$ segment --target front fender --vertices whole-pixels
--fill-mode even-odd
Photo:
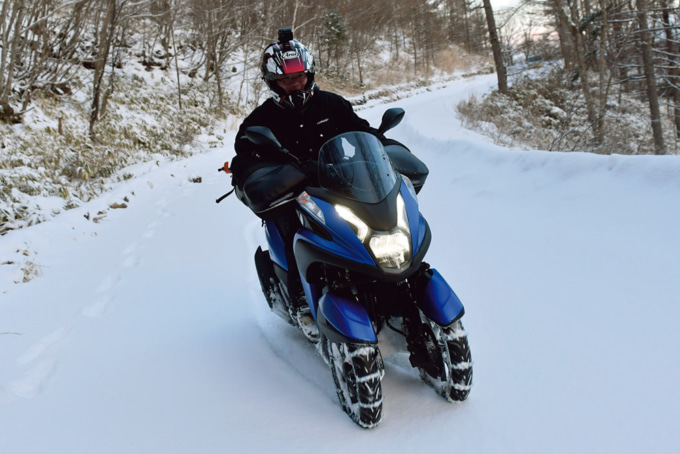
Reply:
[[[418,306],[426,316],[441,326],[445,326],[449,325],[460,318],[464,315],[464,308],[462,303],[458,297],[438,271],[433,268],[427,271],[431,275],[425,287],[423,296],[418,301]]]
[[[348,342],[377,343],[377,337],[370,318],[365,308],[354,300],[330,293],[327,293],[320,298],[317,314],[317,320],[321,333],[325,335],[328,339],[334,342]]]

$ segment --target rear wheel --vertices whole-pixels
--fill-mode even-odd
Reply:
[[[295,326],[289,314],[288,307],[286,303],[286,297],[281,284],[276,276],[270,256],[268,251],[264,251],[259,246],[255,254],[255,263],[262,291],[271,310],[291,325]]]
[[[338,398],[344,410],[353,421],[363,428],[373,428],[381,421],[383,413],[382,408],[383,401],[381,381],[384,375],[384,367],[381,355],[377,346],[364,344],[350,343],[338,343],[330,341],[324,337],[323,345],[335,384]]]

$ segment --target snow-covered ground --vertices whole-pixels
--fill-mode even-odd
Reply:
[[[233,133],[226,135],[225,146],[180,162],[139,165],[126,170],[136,176],[103,197],[39,225],[0,236],[0,454],[299,452],[351,453],[412,452],[492,454],[505,453],[680,453],[680,329],[680,156],[607,156],[502,149],[460,126],[454,106],[471,93],[484,93],[494,85],[495,75],[453,81],[395,104],[408,111],[404,122],[389,135],[408,144],[430,167],[431,174],[419,198],[434,235],[428,261],[446,277],[466,306],[465,322],[472,349],[475,377],[469,401],[451,406],[422,384],[400,355],[386,350],[385,419],[375,430],[361,430],[343,413],[336,400],[330,373],[304,338],[269,311],[259,291],[252,255],[262,236],[258,220],[232,196],[217,206],[214,200],[229,188],[228,178],[215,170],[232,155]],[[362,107],[360,114],[377,126],[385,104]],[[25,271],[33,280],[18,285]],[[127,208],[109,208],[125,202]]]

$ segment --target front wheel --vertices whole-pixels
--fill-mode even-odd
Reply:
[[[470,393],[473,374],[471,355],[467,335],[460,320],[446,327],[440,326],[422,315],[419,336],[410,336],[409,343],[417,342],[418,346],[411,344],[409,348],[412,352],[412,364],[418,368],[421,379],[449,402],[458,402],[466,400]]]
[[[324,336],[322,342],[335,384],[339,401],[343,409],[354,422],[364,428],[373,428],[381,421],[383,413],[382,408],[383,401],[381,381],[384,375],[384,366],[380,352],[377,346],[357,343],[338,343],[330,341]]]

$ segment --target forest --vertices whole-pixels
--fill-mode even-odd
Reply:
[[[408,0],[400,2],[384,0],[305,1],[229,0],[2,0],[0,30],[0,116],[6,123],[19,122],[35,91],[45,91],[60,96],[68,95],[71,82],[80,67],[92,71],[90,94],[90,133],[106,109],[107,98],[115,88],[115,73],[122,63],[122,54],[132,52],[144,65],[184,72],[214,86],[214,103],[218,109],[241,106],[243,93],[227,92],[225,80],[239,77],[244,84],[256,78],[259,52],[283,25],[293,27],[298,38],[314,49],[321,73],[336,86],[366,87],[367,71],[377,70],[372,60],[379,59],[381,68],[394,63],[405,76],[427,76],[444,61],[454,45],[470,54],[493,54],[501,92],[507,90],[506,67],[519,58],[560,59],[581,91],[595,142],[602,141],[608,98],[617,92],[634,93],[647,99],[657,154],[665,153],[659,121],[663,105],[672,111],[676,132],[680,136],[680,41],[677,0],[527,0],[502,14],[494,13],[489,0]]]
[[[425,86],[438,77],[469,71],[495,71],[499,87],[486,100],[472,100],[458,108],[471,126],[483,130],[492,124],[500,142],[535,149],[632,154],[677,154],[680,137],[680,0],[520,0],[514,6],[495,10],[489,0],[284,0],[277,2],[262,0],[0,0],[0,225],[0,234],[13,227],[41,221],[30,211],[28,199],[36,195],[63,197],[67,209],[104,191],[109,177],[128,164],[148,160],[152,155],[185,156],[192,137],[214,124],[216,119],[231,118],[230,128],[268,95],[259,77],[260,52],[276,37],[278,28],[292,27],[296,37],[313,51],[317,65],[317,79],[325,87],[351,96],[405,84]],[[547,68],[531,78],[517,77],[525,68]],[[633,114],[641,124],[620,121]]]

